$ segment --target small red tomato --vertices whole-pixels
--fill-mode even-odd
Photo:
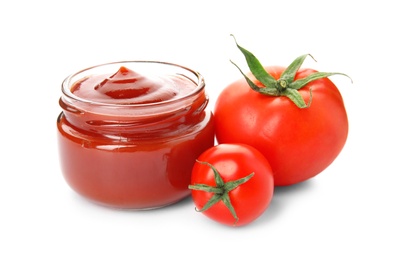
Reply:
[[[231,226],[241,226],[250,223],[259,217],[268,207],[273,196],[274,184],[272,170],[266,158],[256,149],[251,146],[243,144],[221,144],[208,149],[200,155],[192,170],[191,183],[189,187],[192,191],[192,198],[196,206],[196,210],[202,213],[208,217],[220,223]]]

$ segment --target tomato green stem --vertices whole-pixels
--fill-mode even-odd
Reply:
[[[272,96],[286,96],[296,105],[300,108],[309,108],[312,102],[312,89],[310,89],[310,99],[306,104],[302,96],[298,91],[300,89],[309,83],[318,79],[325,78],[334,75],[342,75],[351,79],[349,76],[343,73],[333,72],[315,72],[304,78],[295,80],[296,73],[297,73],[307,56],[309,56],[315,60],[310,54],[305,54],[298,57],[287,67],[278,80],[277,80],[265,70],[258,59],[249,51],[239,45],[233,35],[231,34],[238,48],[243,54],[250,70],[253,75],[264,87],[259,87],[250,79],[249,79],[235,63],[231,61],[232,64],[235,65],[244,77],[250,87],[255,91],[262,94]]]
[[[246,182],[253,177],[254,173],[249,174],[245,177],[232,181],[226,182],[222,179],[220,174],[216,168],[211,164],[207,162],[202,162],[197,160],[197,162],[208,166],[213,170],[216,186],[214,187],[209,185],[203,184],[198,184],[188,185],[189,189],[198,190],[213,193],[213,196],[209,200],[198,212],[202,212],[207,210],[220,201],[222,201],[231,213],[235,220],[234,225],[236,224],[239,219],[232,204],[229,196],[229,192]]]

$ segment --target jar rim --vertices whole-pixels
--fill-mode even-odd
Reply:
[[[205,81],[202,75],[197,71],[189,68],[185,66],[174,63],[167,62],[163,61],[147,60],[125,60],[123,61],[119,61],[104,63],[92,66],[78,71],[66,77],[63,81],[61,85],[61,89],[64,96],[69,99],[89,105],[94,105],[103,107],[114,108],[148,108],[158,106],[170,105],[174,103],[178,103],[184,100],[187,100],[201,92],[205,86]],[[130,104],[114,103],[103,102],[82,98],[72,93],[70,88],[73,84],[72,79],[77,76],[89,71],[103,67],[108,66],[117,65],[121,65],[124,64],[150,64],[163,65],[183,70],[188,72],[197,78],[193,79],[186,77],[198,86],[192,91],[184,95],[177,98],[157,102],[149,103]],[[183,75],[181,74],[175,74],[178,75]]]

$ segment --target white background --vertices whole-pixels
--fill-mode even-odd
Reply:
[[[396,18],[390,1],[362,1],[332,0],[327,3],[307,0],[295,1],[174,1],[59,1],[2,1],[0,5],[0,156],[0,259],[157,259],[161,257],[177,259],[224,259],[228,257],[258,259],[390,259],[396,259],[395,168],[395,93],[395,30]],[[343,76],[331,77],[343,94],[350,121],[350,132],[346,146],[334,163],[318,176],[302,184],[276,189],[272,203],[264,215],[250,225],[240,228],[230,228],[219,224],[194,211],[193,202],[189,199],[162,209],[139,212],[114,210],[91,204],[74,193],[65,182],[59,169],[56,138],[56,119],[59,113],[60,84],[67,75],[92,65],[118,60],[162,60],[181,64],[201,72],[205,78],[212,108],[220,90],[241,75],[229,61],[233,60],[247,70],[241,54],[236,48],[230,33],[235,35],[239,43],[259,57],[263,65],[287,65],[296,57],[305,53],[313,54],[317,62],[307,59],[303,66],[325,71],[344,72],[353,78],[353,84]]]

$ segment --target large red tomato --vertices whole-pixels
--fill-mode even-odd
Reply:
[[[259,91],[266,89],[273,91],[257,80],[256,75],[260,76],[260,64],[252,54],[238,45],[244,54],[251,70],[257,73],[254,77],[250,71],[242,78],[232,83],[221,92],[215,104],[214,113],[216,136],[218,143],[244,143],[255,147],[268,159],[274,174],[274,181],[276,186],[290,185],[304,181],[320,173],[332,163],[342,150],[347,139],[348,131],[348,119],[342,96],[336,86],[327,78],[311,69],[300,69],[303,57],[294,66],[293,82],[316,74],[320,76],[298,89],[290,89],[291,96],[301,94],[300,108],[290,99],[290,95],[279,95],[275,93],[275,88],[273,95],[265,95]],[[278,86],[284,84],[280,80],[284,72],[286,68],[273,66],[275,67],[265,67],[265,71],[272,76]]]

